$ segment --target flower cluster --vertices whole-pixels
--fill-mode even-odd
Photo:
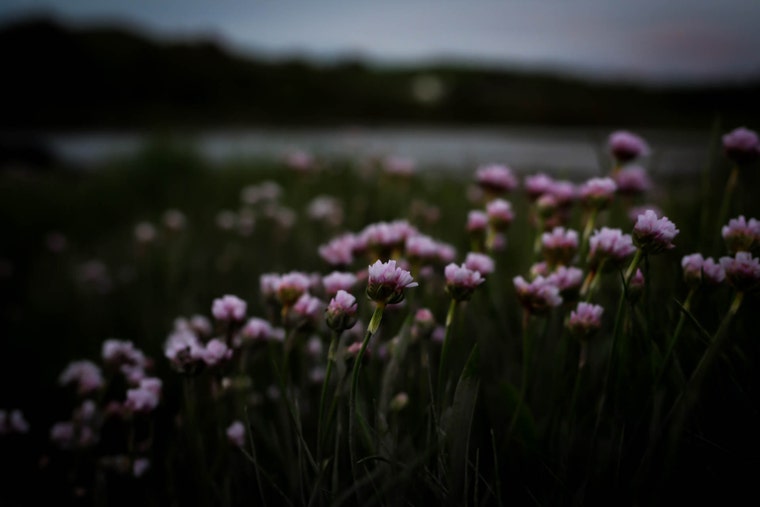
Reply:
[[[643,214],[639,215],[634,226],[632,237],[635,244],[647,254],[656,254],[666,250],[674,248],[672,241],[680,231],[676,229],[675,224],[665,217],[659,218],[655,212],[651,210],[646,210]]]
[[[405,270],[397,266],[396,260],[390,260],[386,262],[378,261],[368,267],[368,278],[367,295],[369,299],[382,304],[393,304],[400,303],[404,298],[404,289],[418,286],[409,271]]]

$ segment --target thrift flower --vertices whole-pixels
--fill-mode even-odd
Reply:
[[[214,338],[207,343],[204,350],[203,349],[202,360],[209,366],[215,366],[231,358],[232,354],[232,350],[227,345],[224,341],[217,338]]]
[[[453,299],[457,301],[465,301],[470,299],[475,288],[485,281],[480,272],[471,270],[463,265],[461,266],[451,263],[445,267],[446,289]]]
[[[555,182],[552,178],[543,173],[538,173],[538,174],[527,176],[525,179],[524,186],[529,199],[533,202],[540,197],[540,196],[550,192]]]
[[[391,304],[400,303],[404,298],[404,289],[418,286],[418,283],[414,281],[410,272],[399,267],[394,259],[383,263],[379,260],[369,267],[368,272],[368,281],[367,294],[368,298],[376,302],[384,304]]]
[[[755,288],[760,282],[760,259],[754,257],[748,252],[737,252],[734,257],[722,257],[719,261],[725,272],[726,280],[738,291],[745,291]]]
[[[325,311],[325,318],[328,326],[337,332],[341,332],[352,327],[356,322],[356,315],[358,307],[357,302],[355,297],[344,290],[339,290],[329,303]]]
[[[494,196],[501,195],[505,193],[510,192],[516,188],[518,184],[517,178],[508,166],[497,164],[481,166],[476,173],[476,179],[479,187],[487,194]]]
[[[724,153],[730,160],[737,164],[745,164],[755,161],[760,155],[760,142],[757,133],[744,127],[740,127],[722,136],[722,140]]]
[[[748,222],[742,214],[739,217],[729,220],[729,224],[722,227],[722,235],[727,246],[729,253],[733,254],[739,251],[750,251],[760,245],[760,221],[750,217]]]
[[[617,190],[617,186],[614,180],[610,178],[591,178],[581,186],[579,191],[581,202],[586,207],[599,210],[606,208],[612,203],[614,196]]]
[[[554,272],[548,275],[547,279],[548,283],[555,285],[559,289],[561,298],[566,301],[577,299],[583,280],[583,273],[581,269],[574,267],[559,266]]]
[[[624,195],[638,195],[648,191],[651,187],[651,182],[645,168],[638,166],[627,167],[622,169],[614,175],[614,180],[617,186],[618,193]]]
[[[59,383],[64,386],[72,383],[76,383],[79,394],[84,395],[100,389],[104,383],[100,368],[90,361],[86,360],[72,362],[66,367],[59,377]]]
[[[236,420],[227,427],[226,432],[227,437],[229,442],[234,446],[241,447],[245,445],[245,441],[246,433],[244,424],[240,421]]]
[[[572,311],[566,325],[571,333],[581,339],[585,340],[601,328],[601,318],[604,310],[601,306],[584,302],[579,302],[575,310]]]
[[[591,266],[598,266],[603,260],[612,261],[615,265],[619,265],[628,257],[636,251],[631,235],[625,234],[619,229],[612,229],[605,227],[597,231],[590,237],[589,242],[590,247],[588,259]]]
[[[541,238],[542,252],[547,261],[551,265],[565,265],[570,264],[578,249],[579,241],[578,233],[576,231],[562,227],[556,227],[550,232],[543,232]]]
[[[649,152],[649,145],[639,136],[630,132],[621,130],[612,133],[608,139],[608,149],[615,160],[620,163],[625,163],[642,156],[646,156]]]
[[[674,223],[664,217],[658,219],[657,214],[651,210],[647,210],[643,214],[639,215],[633,230],[632,238],[636,245],[646,253],[651,254],[656,254],[666,250],[674,248],[672,241],[679,232]]]
[[[518,299],[524,308],[531,313],[537,315],[546,313],[550,308],[558,306],[563,302],[558,287],[542,276],[538,276],[529,283],[521,276],[517,276],[512,280],[517,291],[517,295]]]
[[[512,210],[511,205],[508,201],[501,199],[495,199],[486,204],[489,225],[496,231],[505,231],[514,219],[514,214]]]
[[[231,321],[240,322],[244,320],[247,308],[247,303],[236,296],[232,295],[226,295],[221,298],[215,299],[212,304],[212,315],[219,321]]]
[[[293,271],[280,277],[277,281],[275,290],[277,298],[283,307],[289,307],[296,303],[299,298],[308,291],[311,282],[309,276],[300,272]]]
[[[334,271],[331,273],[323,277],[322,282],[326,295],[332,297],[340,290],[347,291],[353,288],[357,281],[357,277],[353,273]]]
[[[357,241],[353,234],[345,234],[333,239],[326,244],[319,247],[318,252],[320,256],[324,261],[333,266],[349,266],[353,261],[355,248]]]
[[[474,252],[469,252],[466,257],[463,266],[470,270],[479,272],[485,276],[494,272],[495,268],[495,263],[491,257],[485,254]]]

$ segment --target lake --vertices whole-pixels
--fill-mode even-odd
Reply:
[[[200,154],[217,163],[230,159],[261,158],[281,158],[297,150],[309,152],[318,157],[364,159],[371,157],[397,156],[413,159],[421,170],[470,171],[481,164],[496,162],[508,165],[518,172],[525,173],[542,169],[566,175],[588,176],[600,173],[600,164],[607,164],[605,144],[611,129],[509,127],[493,128],[346,127],[338,128],[214,130],[193,134],[180,135],[179,139],[193,143]],[[76,165],[91,166],[109,157],[135,154],[149,139],[148,134],[88,132],[84,133],[50,133],[40,136],[58,157]],[[635,130],[650,143],[652,154],[640,162],[652,172],[675,173],[696,172],[701,168],[708,154],[709,132],[658,130]]]

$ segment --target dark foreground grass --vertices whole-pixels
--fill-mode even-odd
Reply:
[[[348,406],[353,360],[344,349],[359,337],[339,334],[319,438],[321,379],[310,374],[326,367],[331,333],[324,325],[287,329],[291,354],[284,361],[281,343],[258,344],[230,363],[189,376],[173,371],[162,349],[177,316],[209,315],[212,299],[232,293],[248,302],[247,314],[285,325],[261,295],[260,275],[298,271],[325,275],[334,270],[317,254],[317,248],[342,232],[359,232],[369,224],[406,218],[424,234],[455,246],[459,264],[472,245],[465,229],[468,211],[484,205],[467,197],[474,169],[458,177],[427,172],[396,178],[357,161],[324,161],[320,170],[302,173],[270,161],[233,161],[214,167],[183,146],[155,145],[134,159],[115,160],[94,171],[10,172],[0,177],[2,335],[0,409],[21,409],[30,425],[30,433],[0,435],[4,483],[0,505],[34,505],[54,495],[63,504],[230,505],[654,505],[712,497],[726,504],[746,494],[756,497],[760,458],[760,340],[757,292],[749,292],[716,339],[737,292],[728,285],[696,291],[684,312],[688,289],[681,277],[680,258],[696,251],[716,258],[726,254],[719,228],[732,216],[759,217],[757,166],[744,168],[725,217],[719,217],[723,190],[731,166],[717,153],[687,176],[665,178],[654,173],[655,190],[634,200],[619,199],[598,217],[597,225],[633,229],[626,208],[645,202],[656,204],[680,229],[675,249],[641,260],[646,284],[639,299],[625,297],[621,271],[606,272],[592,300],[605,308],[602,329],[590,344],[587,366],[578,369],[579,344],[563,326],[575,303],[568,302],[545,315],[526,318],[511,280],[536,262],[530,203],[519,189],[508,196],[516,215],[504,250],[493,252],[496,270],[468,301],[457,305],[450,326],[443,395],[437,392],[440,343],[414,332],[413,311],[425,307],[443,325],[450,307],[439,264],[408,293],[404,307],[387,309],[360,371],[356,414]],[[98,440],[63,450],[50,441],[51,426],[69,418],[82,399],[74,391],[58,385],[58,376],[71,360],[88,359],[100,364],[101,344],[107,337],[131,341],[153,360],[151,375],[163,380],[161,404],[152,413],[105,417],[106,401],[123,401],[127,387],[120,375],[107,375],[108,386],[92,397],[99,407]],[[306,209],[315,196],[334,196],[344,213],[336,222],[309,218]],[[273,180],[282,188],[280,197],[243,205],[241,189]],[[254,219],[249,232],[219,228],[216,216],[225,209]],[[248,442],[239,448],[229,443],[224,431],[234,419],[244,422]],[[374,309],[361,280],[354,289],[364,327]],[[157,238],[143,245],[135,240],[135,225],[143,220],[157,225]],[[168,209],[182,210],[187,223],[174,231],[161,224]],[[692,378],[718,338],[722,345],[697,384]],[[137,478],[130,467],[139,456],[150,459],[149,471]],[[567,225],[581,232],[583,213],[576,206]],[[347,269],[356,273],[377,259],[360,257]],[[313,336],[323,345],[320,352],[307,345]]]

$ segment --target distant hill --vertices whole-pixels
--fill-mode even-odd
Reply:
[[[36,18],[3,27],[0,31],[0,55],[3,89],[0,99],[0,125],[1,129],[181,127],[346,124],[513,124],[707,127],[718,115],[728,125],[747,124],[760,118],[760,82],[708,87],[652,87],[589,81],[555,75],[439,65],[415,69],[371,67],[357,61],[325,66],[299,60],[271,62],[234,55],[214,42],[162,43],[123,28],[112,27],[72,29],[49,19]]]

